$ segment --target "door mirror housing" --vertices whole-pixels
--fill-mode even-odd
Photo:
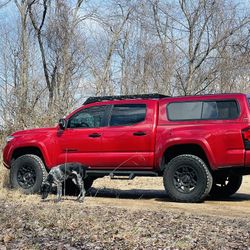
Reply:
[[[63,130],[65,130],[66,126],[66,120],[64,119],[60,119],[58,124],[60,129]]]

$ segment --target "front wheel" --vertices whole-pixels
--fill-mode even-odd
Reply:
[[[40,157],[31,154],[28,154],[21,156],[16,159],[11,166],[10,173],[10,184],[12,188],[14,188],[18,189],[24,193],[27,194],[39,193],[41,185],[43,181],[46,177],[47,176],[47,172],[43,162]]]
[[[207,196],[211,189],[213,181],[212,176],[206,165],[203,160],[194,155],[184,154],[176,157],[171,160],[167,165],[165,169],[163,178],[164,182],[164,186],[167,193],[174,201],[183,202],[199,202],[203,200]]]
[[[226,176],[218,178],[215,178],[212,188],[210,192],[210,196],[213,198],[227,198],[237,192],[240,187],[242,183],[242,176],[238,175],[229,175],[231,176]]]

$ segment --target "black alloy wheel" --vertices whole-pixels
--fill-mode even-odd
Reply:
[[[12,188],[18,189],[22,192],[26,194],[30,194],[37,193],[41,190],[40,189],[42,183],[45,179],[47,175],[47,171],[45,167],[43,162],[39,156],[31,154],[27,154],[19,157],[11,164],[10,175],[10,184]]]
[[[166,165],[163,176],[164,185],[166,192],[171,199],[175,201],[182,202],[199,202],[203,201],[210,191],[212,186],[213,180],[212,176],[207,166],[203,160],[197,156],[188,154],[183,154],[175,157]]]
[[[196,188],[197,182],[197,174],[195,170],[187,165],[188,166],[182,165],[175,171],[174,178],[174,184],[177,190],[178,190],[183,193],[187,193],[186,194],[191,192]]]
[[[23,165],[18,169],[17,174],[17,181],[20,186],[21,187],[25,189],[32,188],[30,187],[34,186],[36,179],[36,173],[34,167],[31,165]]]
[[[215,178],[214,177],[214,182],[211,190],[209,194],[212,198],[227,198],[236,193],[239,189],[242,183],[242,176],[240,175],[231,175],[227,176],[223,176]]]

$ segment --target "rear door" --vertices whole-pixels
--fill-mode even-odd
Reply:
[[[111,168],[116,170],[125,169],[135,169],[146,168],[150,169],[153,167],[154,155],[154,134],[156,119],[157,101],[145,101],[132,102],[121,102],[112,105],[108,126],[103,128],[102,145],[102,162],[104,168]]]

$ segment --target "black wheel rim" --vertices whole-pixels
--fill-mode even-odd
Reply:
[[[35,183],[36,179],[36,173],[33,167],[29,165],[22,165],[18,170],[17,175],[17,179],[18,183],[22,188],[27,189],[33,187]]]
[[[196,172],[192,167],[188,166],[181,166],[175,171],[174,176],[174,185],[175,187],[179,192],[187,194],[190,193],[196,188],[197,184],[197,176]]]
[[[213,185],[216,185],[218,188],[223,189],[228,188],[226,187],[230,186],[230,177],[226,177],[222,179]]]

